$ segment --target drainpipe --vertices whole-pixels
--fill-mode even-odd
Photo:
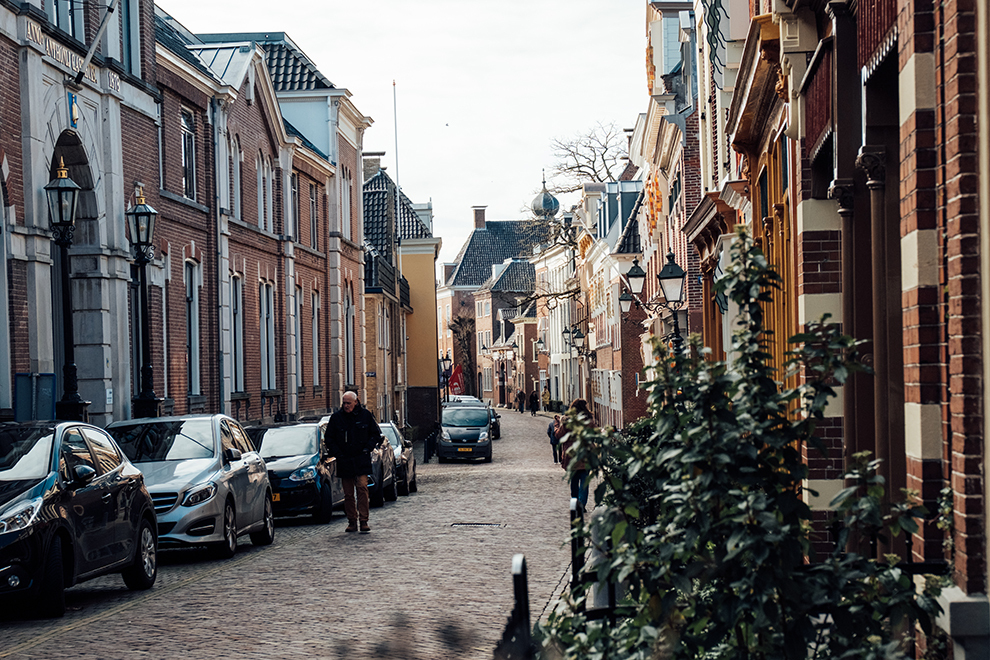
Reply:
[[[224,313],[222,302],[223,290],[223,275],[221,266],[223,254],[222,245],[222,225],[220,216],[219,175],[219,165],[217,157],[219,150],[220,132],[218,122],[219,109],[215,95],[210,101],[211,119],[213,125],[214,171],[214,208],[213,212],[216,232],[216,270],[218,285],[217,291],[218,335],[218,351],[217,355],[218,371],[218,387],[219,407],[220,411],[226,413],[224,384],[225,378],[224,345],[222,340]]]

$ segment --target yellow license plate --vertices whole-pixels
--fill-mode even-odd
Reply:
[[[471,452],[472,450],[472,448],[465,448],[461,447],[463,448],[458,448],[458,451],[461,452]]]
[[[280,494],[278,493],[274,493],[273,496],[273,502],[279,502],[280,500]]]

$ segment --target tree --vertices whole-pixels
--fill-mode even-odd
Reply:
[[[597,182],[616,181],[624,169],[624,162],[628,155],[626,142],[622,131],[614,123],[604,124],[600,122],[591,128],[571,138],[552,138],[551,143],[554,157],[558,160],[551,169],[552,176],[565,181],[555,186],[549,191],[556,194],[573,192],[579,190],[584,182]]]
[[[711,360],[695,336],[687,353],[672,354],[658,342],[656,376],[649,386],[652,416],[630,433],[594,429],[579,422],[568,422],[577,463],[583,461],[600,480],[595,501],[604,503],[588,525],[573,530],[579,538],[606,539],[596,548],[605,558],[598,566],[596,579],[622,585],[614,621],[586,617],[584,587],[575,585],[537,634],[543,636],[544,657],[604,658],[816,659],[904,657],[916,621],[928,633],[937,606],[930,592],[917,594],[912,578],[892,561],[880,561],[851,552],[857,536],[873,537],[917,530],[916,518],[925,512],[911,500],[882,511],[883,479],[875,474],[876,462],[860,455],[846,476],[849,486],[833,500],[837,541],[826,557],[814,557],[812,513],[803,497],[808,470],[801,451],[825,451],[815,432],[828,401],[855,368],[858,344],[824,319],[793,339],[797,346],[789,367],[804,374],[803,385],[785,390],[769,362],[763,311],[780,282],[745,232],[733,245],[733,262],[718,286],[739,306],[731,365]]]
[[[455,354],[465,376],[465,383],[467,394],[472,393],[476,386],[474,375],[475,369],[473,344],[475,333],[475,318],[458,313],[448,323],[447,329],[451,330],[453,339],[458,349]]]

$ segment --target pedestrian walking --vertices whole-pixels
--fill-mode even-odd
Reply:
[[[522,389],[518,389],[516,395],[515,403],[519,413],[523,414],[525,410],[525,405],[526,399],[525,394]]]
[[[536,413],[539,409],[539,399],[535,390],[530,392],[529,397],[529,406],[532,416],[536,416]]]
[[[589,472],[584,461],[574,463],[570,483],[571,497],[579,500],[582,509],[586,509],[588,497],[589,479]],[[594,421],[586,401],[582,399],[575,399],[571,404],[566,416],[571,420],[571,425],[575,422],[590,426],[594,425]],[[573,442],[568,434],[567,425],[561,422],[556,436],[560,439],[560,461],[565,472],[570,468],[573,457],[571,450]]]
[[[551,394],[548,386],[545,386],[541,397],[542,403],[542,409],[546,411],[550,409],[551,398]]]
[[[557,433],[561,423],[560,416],[555,414],[553,419],[549,424],[547,430],[547,434],[549,437],[553,455],[553,460],[555,464],[560,462],[560,447]]]
[[[355,392],[350,391],[343,393],[342,408],[331,416],[326,429],[324,440],[328,455],[336,459],[337,474],[341,479],[344,491],[344,509],[349,522],[345,532],[357,532],[359,522],[361,533],[370,533],[368,476],[372,469],[371,452],[380,441],[382,434],[373,414],[361,405]]]

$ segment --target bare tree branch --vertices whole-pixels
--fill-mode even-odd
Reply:
[[[551,140],[554,156],[557,160],[551,170],[551,176],[562,179],[563,183],[555,184],[550,192],[557,194],[578,191],[584,182],[598,182],[615,181],[622,172],[627,155],[627,148],[623,133],[614,123],[603,124],[600,122],[586,132],[568,139],[558,137]]]

